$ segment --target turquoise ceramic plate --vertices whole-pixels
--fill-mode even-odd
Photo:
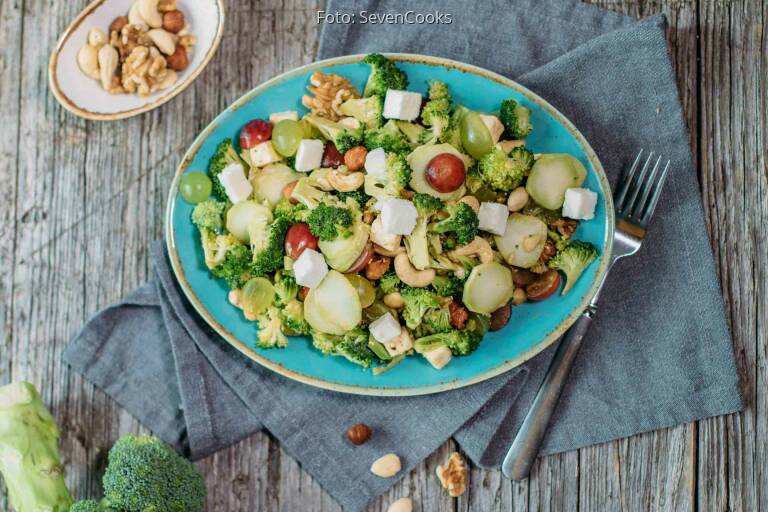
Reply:
[[[503,330],[487,334],[478,350],[469,356],[456,358],[443,370],[435,370],[421,357],[409,357],[389,372],[377,376],[339,357],[325,356],[313,349],[306,338],[292,338],[287,349],[264,350],[255,348],[256,324],[245,320],[240,311],[228,304],[226,284],[211,277],[205,267],[196,229],[190,221],[192,207],[182,200],[178,192],[178,184],[183,172],[204,171],[217,145],[225,138],[236,138],[242,125],[252,118],[267,118],[270,112],[289,110],[304,111],[300,101],[311,74],[317,70],[346,76],[361,90],[368,74],[368,65],[361,64],[362,56],[347,56],[314,63],[281,75],[255,88],[224,111],[198,136],[184,157],[171,188],[167,209],[167,244],[173,268],[186,295],[205,320],[230,343],[247,356],[279,374],[311,385],[343,392],[372,395],[416,395],[450,390],[489,379],[523,363],[558,339],[586,306],[606,268],[613,235],[614,221],[609,185],[596,155],[579,131],[560,113],[544,100],[513,81],[483,69],[457,62],[433,57],[402,54],[390,54],[408,75],[411,89],[426,94],[427,80],[436,79],[447,82],[455,101],[477,111],[496,111],[502,99],[512,97],[532,110],[533,133],[528,139],[528,147],[538,153],[568,153],[580,159],[589,171],[585,186],[599,193],[595,220],[581,222],[576,238],[589,241],[600,248],[601,258],[591,265],[567,296],[558,295],[540,303],[528,303],[514,308],[512,319]]]

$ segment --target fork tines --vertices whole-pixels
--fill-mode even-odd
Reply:
[[[650,151],[639,173],[637,171],[643,152],[642,148],[619,186],[615,201],[616,210],[620,217],[633,221],[641,226],[645,227],[653,214],[658,202],[661,192],[671,161],[667,160],[661,171],[662,157],[658,155],[651,169],[654,153]]]

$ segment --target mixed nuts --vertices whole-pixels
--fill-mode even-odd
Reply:
[[[109,26],[109,35],[95,26],[89,31],[86,44],[78,51],[77,60],[80,69],[89,77],[100,82],[102,88],[112,94],[134,93],[144,97],[171,86],[178,81],[178,73],[189,67],[189,58],[196,40],[182,11],[177,9],[176,0],[136,0],[126,16],[116,17]]]

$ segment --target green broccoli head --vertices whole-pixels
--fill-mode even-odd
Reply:
[[[328,140],[333,142],[339,152],[343,154],[352,147],[360,145],[362,141],[363,132],[362,128],[353,129],[326,118],[321,117],[313,114],[308,114],[303,119],[320,132],[320,134]]]
[[[391,61],[382,55],[374,53],[369,55],[364,58],[363,62],[370,65],[371,71],[363,91],[363,96],[367,97],[372,95],[385,96],[387,89],[403,90],[407,89],[408,81],[406,74],[402,71]]]
[[[452,275],[437,275],[431,284],[431,285],[438,295],[445,297],[449,297],[457,295],[461,293],[463,289],[463,281]]]
[[[218,232],[222,229],[224,222],[223,216],[227,203],[213,200],[206,200],[197,204],[193,210],[192,215],[192,222],[199,228],[203,228]]]
[[[212,181],[212,190],[214,197],[221,201],[228,201],[228,197],[223,186],[218,178],[221,171],[229,165],[235,163],[244,164],[234,147],[231,139],[226,139],[219,144],[209,163],[208,170],[208,174]]]
[[[284,217],[278,217],[269,225],[267,230],[263,232],[263,239],[258,242],[259,251],[253,251],[253,259],[251,269],[251,277],[258,276],[262,276],[276,271],[284,267],[284,242],[287,231],[293,223],[288,219]],[[251,235],[251,243],[254,247],[253,235]]]
[[[366,331],[358,327],[343,335],[339,341],[335,344],[334,351],[335,355],[343,356],[351,362],[362,366],[366,368],[370,367],[374,360],[375,355],[368,346],[369,337]]]
[[[292,204],[288,199],[282,198],[275,206],[273,213],[275,218],[283,217],[286,218],[292,222],[304,222],[309,213],[309,211],[305,205],[300,203],[296,204]]]
[[[404,302],[404,307],[402,312],[402,316],[406,323],[407,328],[415,329],[420,325],[424,316],[429,309],[439,307],[439,303],[438,296],[430,290],[423,288],[404,287],[400,292]]]
[[[425,217],[436,213],[444,207],[443,203],[440,199],[429,194],[419,193],[417,191],[414,195],[412,200],[419,214]]]
[[[314,180],[309,177],[304,177],[299,179],[290,196],[308,209],[313,209],[317,207],[325,196],[327,194],[318,187]]]
[[[365,192],[377,198],[386,197],[395,197],[399,198],[401,193],[409,184],[412,171],[404,155],[393,153],[387,153],[386,158],[386,174],[382,175],[375,174],[367,174],[365,178]]]
[[[402,282],[395,272],[388,272],[382,276],[378,283],[379,287],[385,295],[386,294],[393,293],[399,291],[402,285]]]
[[[295,299],[293,299],[285,304],[280,311],[280,313],[283,329],[286,335],[292,336],[303,335],[308,335],[310,332],[310,327],[305,319],[303,309],[303,303]]]
[[[201,236],[202,245],[206,264],[214,276],[225,280],[231,288],[238,288],[250,278],[250,268],[253,257],[251,250],[231,234],[218,235],[207,229],[201,229]]]
[[[531,112],[528,108],[524,107],[512,99],[502,100],[500,111],[500,119],[505,128],[504,135],[512,139],[519,139],[525,137],[531,132],[532,128],[530,117]]]
[[[479,220],[477,216],[470,206],[462,202],[451,205],[448,205],[446,209],[449,215],[447,218],[430,224],[429,230],[436,233],[453,234],[458,244],[462,245],[470,243],[478,233]]]
[[[383,113],[383,96],[377,95],[373,95],[366,98],[353,98],[346,101],[338,107],[345,116],[350,116],[356,119],[367,129],[375,129],[381,127],[384,122]]]
[[[529,172],[534,162],[533,152],[522,146],[515,147],[508,156],[497,144],[490,152],[481,157],[478,163],[478,170],[483,182],[494,189],[505,192],[509,192],[520,185],[525,177]]]
[[[260,348],[268,349],[271,348],[285,348],[288,344],[288,340],[286,336],[283,332],[283,328],[279,308],[270,305],[265,312],[257,317],[259,328],[257,335],[256,345]]]
[[[171,447],[155,437],[147,435],[137,436],[129,434],[118,440],[109,452],[107,468],[103,478],[104,494],[104,505],[125,512],[165,511],[170,512],[195,512],[203,510],[206,493],[205,483],[197,468],[190,462],[176,453]]]
[[[363,143],[367,150],[371,151],[378,148],[382,148],[388,153],[408,154],[411,150],[411,146],[407,137],[400,129],[394,121],[390,120],[380,128],[372,130],[368,130],[364,132]]]
[[[357,205],[361,210],[367,203],[372,197],[365,193],[362,187],[353,191],[347,192],[338,192],[337,197],[341,202],[346,203],[349,198],[358,204]]]
[[[347,208],[320,203],[316,208],[312,210],[308,218],[308,224],[313,235],[324,241],[330,241],[339,238],[348,238],[352,233],[351,228],[353,224],[354,218],[351,211]]]
[[[565,274],[566,282],[562,294],[565,295],[573,286],[589,264],[597,258],[598,253],[595,247],[591,243],[580,241],[572,241],[548,261],[548,267],[559,270]]]
[[[419,335],[423,336],[431,334],[450,331],[452,328],[450,320],[451,318],[449,309],[447,307],[443,308],[432,308],[427,311],[424,316],[421,324],[419,328]]]
[[[112,512],[115,510],[104,506],[99,502],[92,500],[83,500],[75,503],[72,506],[69,510],[69,512]]]
[[[420,143],[425,144],[436,143],[440,138],[444,131],[448,130],[451,118],[451,98],[448,92],[447,85],[443,82],[435,81],[430,84],[428,95],[429,99],[424,106],[421,113],[421,119],[423,124],[431,128],[425,131],[420,134]]]
[[[325,333],[313,330],[310,332],[312,339],[313,347],[325,354],[332,354],[336,345],[342,337]]]
[[[482,339],[482,335],[475,330],[466,329],[462,330],[451,329],[450,331],[433,334],[416,339],[414,343],[414,350],[419,353],[429,352],[443,346],[447,346],[454,356],[464,356],[469,354],[475,350],[479,345]]]
[[[276,306],[284,306],[296,298],[299,287],[292,273],[280,271],[276,271],[274,278],[275,299],[274,301]]]

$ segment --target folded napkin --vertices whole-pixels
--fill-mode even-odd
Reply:
[[[671,172],[649,234],[639,255],[621,262],[603,292],[599,312],[581,352],[543,447],[545,453],[553,453],[741,409],[742,405],[734,359],[671,64],[666,50],[664,18],[656,17],[640,21],[569,1],[488,1],[473,5],[471,17],[460,0],[418,2],[417,12],[452,13],[450,25],[325,25],[320,44],[320,57],[375,51],[398,51],[440,55],[482,66],[516,79],[544,97],[574,121],[596,150],[613,184],[640,148],[657,150],[672,160]],[[162,243],[156,242],[151,249],[155,279],[112,307],[99,312],[72,341],[64,354],[68,363],[121,404],[158,435],[195,458],[203,457],[265,426],[315,479],[348,510],[359,510],[396,481],[372,476],[367,469],[375,458],[392,450],[402,456],[405,473],[453,435],[475,464],[498,467],[542,379],[553,353],[552,347],[516,370],[471,387],[426,397],[390,398],[353,396],[313,388],[289,380],[258,366],[217,337],[187,304],[171,272]],[[401,2],[358,2],[330,0],[325,9],[328,13],[403,12]],[[361,420],[374,427],[376,434],[367,444],[354,448],[343,438],[346,427]]]

